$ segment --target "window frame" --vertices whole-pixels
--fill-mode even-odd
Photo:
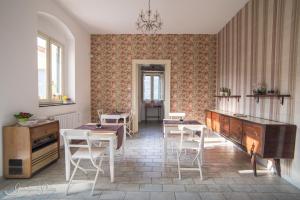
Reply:
[[[142,72],[142,100],[143,102],[156,101],[164,101],[165,92],[164,83],[164,73],[158,72],[144,71],[146,72]],[[145,99],[144,96],[144,77],[147,76],[151,76],[151,95],[150,93],[151,99]],[[154,76],[159,76],[160,84],[159,83],[160,89],[160,94],[159,92],[160,99],[154,99]]]
[[[46,79],[47,83],[46,94],[46,99],[40,99],[39,94],[38,96],[39,102],[42,103],[53,103],[62,102],[62,100],[55,100],[53,99],[52,88],[52,63],[51,58],[52,60],[51,44],[55,45],[59,47],[61,52],[60,61],[61,69],[61,81],[60,79],[61,85],[61,96],[64,96],[64,67],[65,69],[64,62],[64,46],[60,42],[44,33],[40,31],[39,30],[36,38],[38,38],[39,37],[45,40],[46,40]]]

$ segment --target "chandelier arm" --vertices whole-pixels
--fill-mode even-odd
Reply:
[[[158,12],[152,13],[151,6],[151,0],[148,0],[148,9],[144,14],[143,9],[141,12],[138,17],[136,25],[137,25],[137,29],[143,32],[144,33],[151,33],[149,32],[155,33],[159,30],[161,29],[162,23],[161,18]]]
[[[143,23],[147,23],[147,20],[143,18],[141,18],[141,19]]]
[[[149,22],[149,23],[157,25],[161,23],[161,21],[152,20],[152,21]]]

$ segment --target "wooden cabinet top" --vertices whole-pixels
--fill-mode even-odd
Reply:
[[[293,125],[291,124],[285,123],[272,120],[265,119],[251,116],[242,117],[236,116],[235,117],[234,113],[226,111],[216,110],[206,110],[208,111],[216,113],[223,115],[224,115],[241,120],[248,122],[264,125]]]
[[[59,123],[58,122],[57,120],[47,120],[43,122],[42,122],[27,126],[22,126],[18,124],[8,125],[9,126],[4,126],[4,128],[9,127],[18,128],[16,127],[27,128],[34,128],[42,126],[49,124],[55,123]]]

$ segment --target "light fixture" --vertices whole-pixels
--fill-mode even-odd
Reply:
[[[159,14],[157,11],[153,14],[151,9],[150,6],[150,0],[148,2],[148,11],[147,9],[145,13],[142,9],[141,11],[136,22],[137,30],[142,32],[143,33],[155,33],[160,30],[161,30],[162,24],[162,22]]]

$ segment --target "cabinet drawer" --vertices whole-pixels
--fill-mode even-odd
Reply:
[[[245,136],[244,141],[245,144],[244,145],[246,149],[249,154],[251,153],[255,153],[261,156],[263,155],[262,152],[261,142],[258,140],[251,138],[247,136]]]
[[[229,117],[221,115],[220,114],[220,119],[221,133],[227,136],[229,136]]]
[[[259,125],[251,123],[244,122],[243,127],[243,131],[245,136],[246,136],[260,140],[262,139],[262,137],[263,127]]]
[[[54,123],[50,123],[45,125],[32,128],[31,129],[31,140],[36,140],[34,139],[40,138],[46,136],[50,134],[57,133],[59,132],[59,126],[57,122],[52,122]]]
[[[32,163],[32,173],[34,173],[40,169],[46,166],[50,163],[58,159],[59,158],[58,151],[56,150],[54,150],[44,155],[37,160],[33,160]]]
[[[54,143],[49,145],[37,151],[32,153],[32,160],[34,160],[38,159],[44,155],[50,153],[48,152],[54,151],[52,150],[58,151],[58,143],[56,142]]]
[[[230,138],[231,138],[240,144],[242,143],[243,130],[242,121],[234,118],[230,118]]]
[[[251,152],[259,154],[261,157],[263,154],[262,150],[263,140],[263,130],[264,130],[263,126],[257,125],[258,124],[248,123],[244,122],[243,127],[243,133],[244,135],[243,140],[243,144],[246,148],[248,153],[252,153]]]
[[[210,111],[206,111],[206,125],[208,129],[212,129],[212,123],[211,112]]]
[[[216,132],[220,132],[220,115],[217,113],[212,112],[212,130]]]

